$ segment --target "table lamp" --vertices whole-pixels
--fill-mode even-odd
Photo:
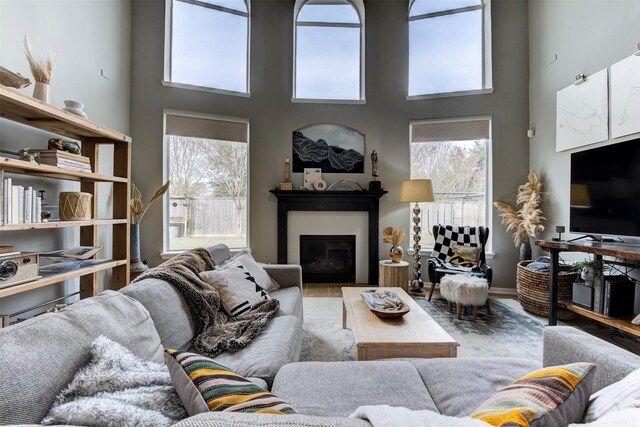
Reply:
[[[420,261],[421,257],[420,253],[421,247],[420,243],[421,237],[420,215],[421,210],[418,202],[434,202],[434,197],[432,183],[430,179],[416,179],[403,181],[400,196],[400,202],[415,202],[413,209],[413,228],[414,234],[413,238],[414,242],[413,247],[414,251],[413,258],[413,279],[408,293],[414,295],[425,296],[424,285],[421,276],[421,266]]]

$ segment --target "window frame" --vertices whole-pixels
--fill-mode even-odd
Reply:
[[[246,247],[240,248],[232,248],[233,251],[251,248],[250,231],[250,191],[251,185],[250,160],[250,120],[246,118],[235,117],[203,113],[171,109],[163,109],[162,115],[163,127],[163,146],[162,144],[163,165],[162,169],[163,183],[169,179],[169,168],[170,156],[168,156],[169,143],[166,131],[167,115],[180,116],[201,119],[206,119],[246,124],[247,128],[247,173],[246,208]],[[163,197],[162,205],[163,207],[163,249],[161,255],[165,260],[187,250],[170,250],[169,241],[169,237],[170,229],[169,225],[170,203],[170,190]]]
[[[480,0],[480,5],[465,7],[424,14],[411,17],[411,10],[416,0],[410,0],[408,10],[408,26],[413,21],[473,11],[476,10],[482,10],[482,38],[481,42],[482,48],[482,79],[483,87],[478,89],[410,95],[409,93],[411,56],[409,48],[407,75],[407,101],[448,97],[489,94],[493,92],[492,67],[492,43],[491,20],[491,0]],[[408,47],[410,46],[411,40],[409,35],[408,40]]]
[[[493,119],[492,115],[478,115],[476,116],[469,116],[411,120],[409,123],[409,169],[410,179],[412,179],[411,174],[413,167],[413,161],[411,155],[411,144],[413,144],[413,128],[415,125],[444,123],[451,124],[473,121],[488,121],[488,139],[486,139],[486,161],[485,180],[486,184],[485,201],[485,227],[490,227],[493,222],[493,211],[492,207],[493,193],[493,161],[492,157],[493,147]],[[493,252],[493,234],[489,233],[489,238],[485,247],[487,258],[491,259],[495,255]],[[427,256],[431,254],[433,247],[422,247],[420,253]],[[412,225],[410,221],[408,229],[412,229]],[[413,254],[413,249],[410,249],[408,253]],[[434,193],[438,193],[437,189],[434,189]]]
[[[341,1],[331,0],[296,0],[294,5],[293,22],[293,63],[292,94],[291,103],[316,103],[339,104],[366,104],[365,75],[365,10],[363,0],[345,0]],[[309,98],[300,98],[296,96],[297,70],[297,30],[299,25],[306,26],[348,28],[360,28],[360,58],[359,63],[360,67],[359,95],[359,99],[331,99]],[[361,23],[358,24],[316,22],[298,22],[298,16],[303,7],[309,3],[315,4],[340,5],[345,2],[350,3],[356,12]]]
[[[243,0],[247,8],[247,12],[242,12],[221,6],[210,4],[196,0],[165,0],[165,29],[164,62],[164,76],[161,82],[163,86],[191,90],[201,91],[243,97],[250,97],[251,93],[250,83],[251,79],[251,0]],[[173,1],[180,1],[239,16],[247,17],[247,43],[246,62],[247,66],[246,75],[246,92],[236,91],[206,86],[196,85],[186,83],[176,82],[172,80],[171,69],[173,57],[172,52],[173,18]]]

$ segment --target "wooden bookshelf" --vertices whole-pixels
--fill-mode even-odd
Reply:
[[[631,323],[631,318],[623,319],[625,318],[616,318],[608,317],[590,310],[586,308],[576,305],[569,301],[559,301],[560,306],[568,310],[601,323],[615,328],[635,336],[640,336],[640,327]]]
[[[0,233],[30,230],[67,229],[76,226],[80,231],[79,246],[98,246],[98,227],[103,226],[112,226],[112,260],[93,260],[101,262],[89,267],[43,277],[28,283],[0,289],[0,298],[48,286],[71,279],[80,278],[80,298],[96,295],[98,291],[98,272],[111,269],[111,289],[118,289],[128,284],[130,275],[129,264],[129,225],[130,215],[129,211],[131,164],[131,137],[26,95],[14,89],[0,85],[0,117],[32,127],[80,141],[83,155],[89,158],[92,172],[79,171],[41,164],[0,156],[0,170],[7,174],[42,177],[49,179],[75,181],[80,183],[80,191],[92,194],[92,213],[97,214],[99,203],[105,203],[107,195],[99,195],[98,183],[112,183],[112,219],[92,219],[84,221],[54,221],[43,223],[0,225]],[[100,148],[103,144],[113,146],[113,175],[100,174],[98,170]],[[46,148],[46,139],[41,146]],[[14,183],[20,179],[14,176]]]

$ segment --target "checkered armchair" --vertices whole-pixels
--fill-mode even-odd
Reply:
[[[486,264],[486,260],[485,247],[488,240],[489,232],[489,228],[481,226],[476,227],[445,225],[439,225],[433,226],[433,234],[436,239],[431,257],[427,261],[428,275],[431,285],[428,299],[430,302],[436,285],[440,283],[441,278],[446,275],[457,274],[469,274],[486,279],[490,288],[492,280],[492,270],[490,266]],[[476,247],[480,247],[480,252],[478,265],[470,271],[457,268],[449,264],[454,254],[452,249],[454,245]]]

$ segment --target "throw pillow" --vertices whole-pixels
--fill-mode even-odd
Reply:
[[[165,353],[165,357],[171,376],[175,388],[190,416],[208,412],[241,412],[283,414],[292,414],[296,413],[290,405],[227,367],[209,358],[193,353],[168,349]]]
[[[121,345],[101,335],[92,343],[89,363],[76,372],[71,382],[60,392],[49,412],[43,420],[42,424],[100,426],[129,425],[169,426],[188,416],[172,384],[169,372],[164,364],[145,360],[137,356]]]
[[[255,279],[239,260],[228,263],[224,269],[218,269],[200,273],[201,279],[215,288],[219,294],[223,308],[231,316],[236,316],[249,313],[254,307],[267,300],[271,299],[266,290],[259,285]]]
[[[591,422],[599,419],[604,415],[627,408],[640,408],[640,368],[629,374],[623,379],[604,388],[593,394],[590,399],[584,418],[584,422]]]
[[[273,279],[269,275],[260,263],[256,262],[248,248],[241,250],[218,268],[219,270],[227,268],[234,263],[237,262],[241,263],[255,279],[257,284],[268,292],[271,292],[280,288],[280,285]]]
[[[579,422],[582,418],[590,395],[595,371],[595,365],[590,363],[575,363],[561,366],[542,368],[517,380],[484,402],[470,417],[482,420],[494,426],[510,427],[547,426],[565,426],[571,423]]]
[[[455,244],[451,249],[452,251],[451,256],[450,263],[457,266],[475,268],[478,266],[480,256],[481,248],[461,245]]]

